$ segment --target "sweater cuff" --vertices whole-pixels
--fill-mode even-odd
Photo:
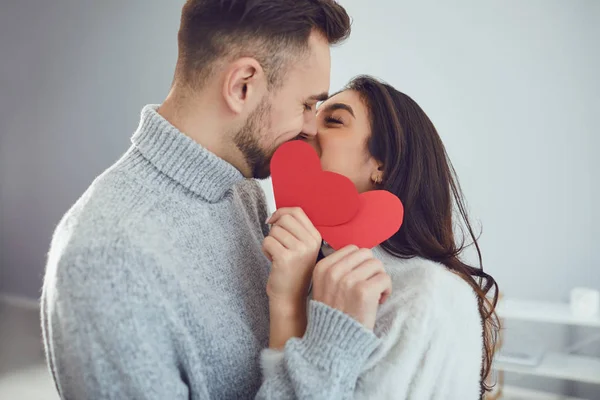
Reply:
[[[262,351],[261,356],[261,367],[263,375],[263,380],[267,378],[276,374],[277,368],[283,359],[284,355],[283,351],[268,348]]]
[[[381,341],[373,332],[367,329],[357,321],[348,315],[323,303],[311,300],[309,305],[308,320],[308,326],[303,339],[291,338],[285,347],[298,352],[313,365],[328,370],[347,370],[351,369],[358,373],[366,362],[368,358],[379,345]]]

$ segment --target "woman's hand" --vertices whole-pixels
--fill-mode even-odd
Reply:
[[[375,324],[376,316],[379,305],[384,302],[391,292],[392,288],[390,276],[384,270],[382,262],[375,258],[369,249],[359,249],[355,246],[347,246],[320,261],[314,269],[313,278],[313,299],[348,314],[368,329],[372,330]]]
[[[312,274],[321,245],[321,236],[303,211],[299,208],[283,208],[276,211],[267,222],[272,225],[270,233],[263,243],[263,252],[273,262],[267,286],[267,293],[269,297],[271,325],[270,340],[270,348],[282,348],[286,341],[293,336],[299,337],[303,335],[306,328],[306,301]]]

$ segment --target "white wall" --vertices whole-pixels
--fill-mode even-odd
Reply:
[[[562,1],[494,2],[463,1],[458,3],[426,2],[390,1],[380,8],[359,0],[342,2],[354,17],[353,36],[349,43],[334,52],[333,83],[337,88],[354,75],[367,72],[383,78],[413,97],[429,114],[442,136],[457,170],[474,216],[482,221],[484,229],[482,240],[487,267],[498,277],[507,295],[561,299],[572,285],[594,283],[600,287],[600,269],[592,268],[591,203],[593,160],[591,141],[595,132],[592,118],[598,115],[600,86],[597,73],[600,69],[597,56],[600,25],[592,25],[592,2]],[[550,284],[531,284],[544,279]]]
[[[415,99],[425,110],[438,128],[457,171],[473,216],[483,227],[482,246],[485,268],[495,276],[506,296],[551,300],[566,300],[571,287],[581,285],[600,288],[600,256],[592,251],[597,247],[599,215],[592,201],[592,193],[598,199],[599,188],[598,133],[596,119],[600,114],[600,45],[600,9],[598,2],[547,0],[481,2],[477,1],[441,2],[389,1],[373,3],[360,0],[347,0],[342,2],[354,18],[352,37],[347,44],[333,52],[332,87],[338,88],[354,75],[368,73],[383,78]],[[508,334],[540,335],[552,348],[564,345],[571,333],[562,327],[508,323]],[[559,390],[568,386],[542,380],[526,379],[522,384]],[[572,393],[597,398],[600,388],[580,389],[575,384]],[[508,377],[514,383],[519,377]]]
[[[599,232],[600,214],[595,206],[600,198],[599,159],[594,153],[600,146],[594,117],[600,116],[599,1],[532,0],[436,2],[343,0],[354,21],[351,41],[333,52],[332,90],[338,89],[354,75],[368,73],[385,79],[418,101],[437,126],[460,177],[473,217],[483,223],[482,240],[485,267],[497,278],[505,295],[540,299],[565,300],[570,287],[580,285],[600,287],[600,257],[596,251]],[[37,297],[50,235],[61,215],[96,176],[125,150],[143,104],[162,101],[168,90],[176,55],[176,34],[182,0],[173,2],[132,0],[99,2],[67,0],[49,2],[27,0],[3,2],[0,11],[0,291],[32,297]],[[539,333],[558,346],[564,342],[566,333],[553,327],[539,327]]]

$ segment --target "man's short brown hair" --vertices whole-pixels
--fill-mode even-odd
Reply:
[[[256,58],[261,64],[268,78],[269,87],[278,87],[289,64],[308,50],[308,39],[311,33],[316,30],[331,44],[336,44],[347,38],[350,33],[350,19],[344,8],[332,0],[188,0],[183,8],[180,29],[178,37],[179,53],[176,75],[176,81],[196,88],[202,85],[211,74],[216,60],[246,56]]]

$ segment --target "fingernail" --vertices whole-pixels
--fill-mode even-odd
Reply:
[[[389,297],[389,294],[382,294],[380,298],[379,304],[381,305],[385,304]]]
[[[272,218],[273,214],[270,214],[265,221],[265,224],[269,224],[270,219]]]

